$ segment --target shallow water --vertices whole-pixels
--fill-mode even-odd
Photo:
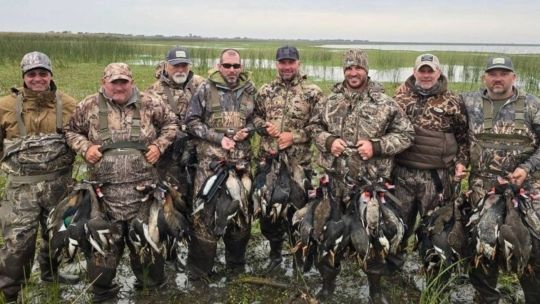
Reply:
[[[211,276],[209,286],[205,288],[196,288],[188,282],[185,272],[181,269],[177,271],[172,263],[166,265],[167,281],[166,286],[158,290],[135,291],[133,287],[135,280],[132,274],[126,255],[118,269],[116,282],[122,286],[118,299],[109,303],[129,304],[134,303],[158,304],[163,303],[307,303],[302,298],[310,298],[317,293],[321,286],[320,277],[315,268],[302,276],[297,275],[293,269],[292,256],[285,251],[283,253],[285,257],[280,270],[270,276],[265,276],[263,270],[267,262],[268,244],[261,235],[255,235],[248,247],[246,273],[238,276],[228,274],[225,269],[224,250],[221,241],[218,250],[219,254],[214,267],[215,275]],[[392,303],[419,303],[420,295],[425,283],[421,273],[417,254],[413,253],[409,255],[401,272],[391,277],[384,277],[383,286]],[[334,297],[323,303],[368,303],[368,292],[367,279],[353,258],[342,263],[342,270],[337,282],[337,287]],[[73,286],[61,286],[60,302],[71,303],[90,303],[91,296],[89,282],[83,282]],[[450,295],[450,303],[472,303],[474,292],[472,287],[465,279],[452,285]],[[27,303],[57,303],[50,300],[50,290],[47,284],[36,284],[31,290]],[[290,288],[286,289],[243,283],[242,280],[254,277],[287,284]],[[522,290],[517,285],[503,287],[509,294],[502,303],[519,303],[523,301]],[[69,265],[63,269],[70,272],[85,272],[85,262]],[[180,262],[185,263],[187,249],[183,248],[179,253]],[[36,265],[33,270],[38,271]]]

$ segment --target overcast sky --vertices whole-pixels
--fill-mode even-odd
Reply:
[[[376,1],[348,0],[302,0],[298,1],[286,0],[259,1],[253,0],[224,1],[180,0],[90,0],[84,1],[62,0],[0,0],[2,15],[0,19],[0,31],[44,32],[49,31],[102,32],[153,35],[185,35],[190,34],[208,37],[242,37],[295,39],[299,38],[314,39],[355,39],[377,41],[410,42],[519,43],[540,43],[539,25],[540,1],[524,0],[496,0],[492,1],[452,0],[443,1],[435,0]]]

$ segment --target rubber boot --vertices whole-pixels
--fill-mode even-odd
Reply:
[[[382,291],[381,283],[381,275],[375,274],[368,274],[367,277],[368,277],[369,291],[370,303],[373,304],[389,304],[389,302]]]
[[[277,270],[281,264],[282,260],[282,250],[283,242],[281,241],[270,241],[270,247],[269,262],[267,265],[265,269],[265,273],[269,273],[273,272]]]
[[[340,268],[334,268],[328,265],[322,265],[318,267],[322,277],[322,286],[321,290],[317,294],[317,300],[325,300],[332,296],[335,290],[336,286],[336,280],[338,273],[339,275]]]

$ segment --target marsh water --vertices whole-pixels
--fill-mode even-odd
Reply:
[[[247,255],[247,263],[244,274],[230,274],[225,270],[224,249],[221,244],[218,248],[218,257],[215,262],[214,275],[210,277],[209,287],[191,286],[182,267],[176,267],[172,264],[166,265],[167,285],[157,290],[134,290],[133,285],[135,280],[130,269],[127,255],[123,260],[118,269],[115,281],[122,287],[118,298],[107,303],[129,304],[134,303],[154,304],[163,303],[245,303],[253,304],[262,303],[318,303],[314,297],[321,285],[319,273],[314,269],[302,275],[294,271],[291,255],[286,250],[282,251],[285,257],[280,270],[270,275],[263,274],[269,248],[267,243],[260,234],[255,234],[250,243]],[[417,254],[409,254],[402,271],[383,280],[383,285],[391,303],[420,303],[421,290],[426,288]],[[337,282],[337,287],[334,297],[321,303],[368,303],[368,290],[367,279],[353,257],[342,262],[342,270]],[[75,286],[60,286],[60,303],[90,303],[91,295],[89,287],[90,283],[84,280]],[[474,292],[464,276],[451,282],[448,303],[472,303]],[[33,288],[25,303],[57,303],[58,299],[54,301],[48,300],[47,295],[50,291],[45,284],[38,288]],[[501,286],[506,295],[502,303],[521,303],[524,299],[518,284],[509,285]],[[79,272],[84,279],[85,263],[81,262],[65,266],[64,270],[74,273]],[[179,260],[184,264],[187,254],[185,246],[179,253]],[[428,303],[441,303],[437,301]]]

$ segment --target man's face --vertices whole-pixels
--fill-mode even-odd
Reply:
[[[359,89],[363,87],[367,84],[367,72],[362,68],[358,66],[354,65],[349,67],[348,67],[344,69],[345,80],[348,87],[352,89]]]
[[[419,69],[414,71],[414,76],[416,80],[416,85],[423,89],[428,90],[434,87],[438,80],[442,72],[438,69],[434,69],[428,65],[424,65],[419,68]]]
[[[488,91],[488,95],[493,98],[498,99],[507,98],[512,96],[513,92],[512,88],[517,78],[515,73],[511,71],[504,69],[493,69],[484,73],[482,78],[484,84]]]
[[[24,82],[27,88],[35,92],[41,92],[45,91],[49,89],[52,78],[52,74],[48,70],[40,68],[36,68],[26,72],[23,77]]]
[[[181,63],[174,65],[167,63],[166,68],[166,72],[168,76],[169,79],[173,81],[177,84],[183,84],[187,80],[188,74],[190,70],[190,65],[187,63]]]
[[[225,52],[222,56],[220,64],[218,66],[219,71],[226,81],[229,86],[232,87],[237,86],[238,78],[242,70],[242,66],[240,63],[240,56],[236,53]]]
[[[104,90],[105,95],[110,98],[116,103],[122,105],[126,103],[131,97],[133,93],[133,80],[119,79],[109,82],[103,78],[102,82],[102,86]]]
[[[300,62],[299,60],[289,59],[283,59],[276,62],[276,66],[278,73],[283,80],[286,81],[291,81],[297,75],[299,70]]]

